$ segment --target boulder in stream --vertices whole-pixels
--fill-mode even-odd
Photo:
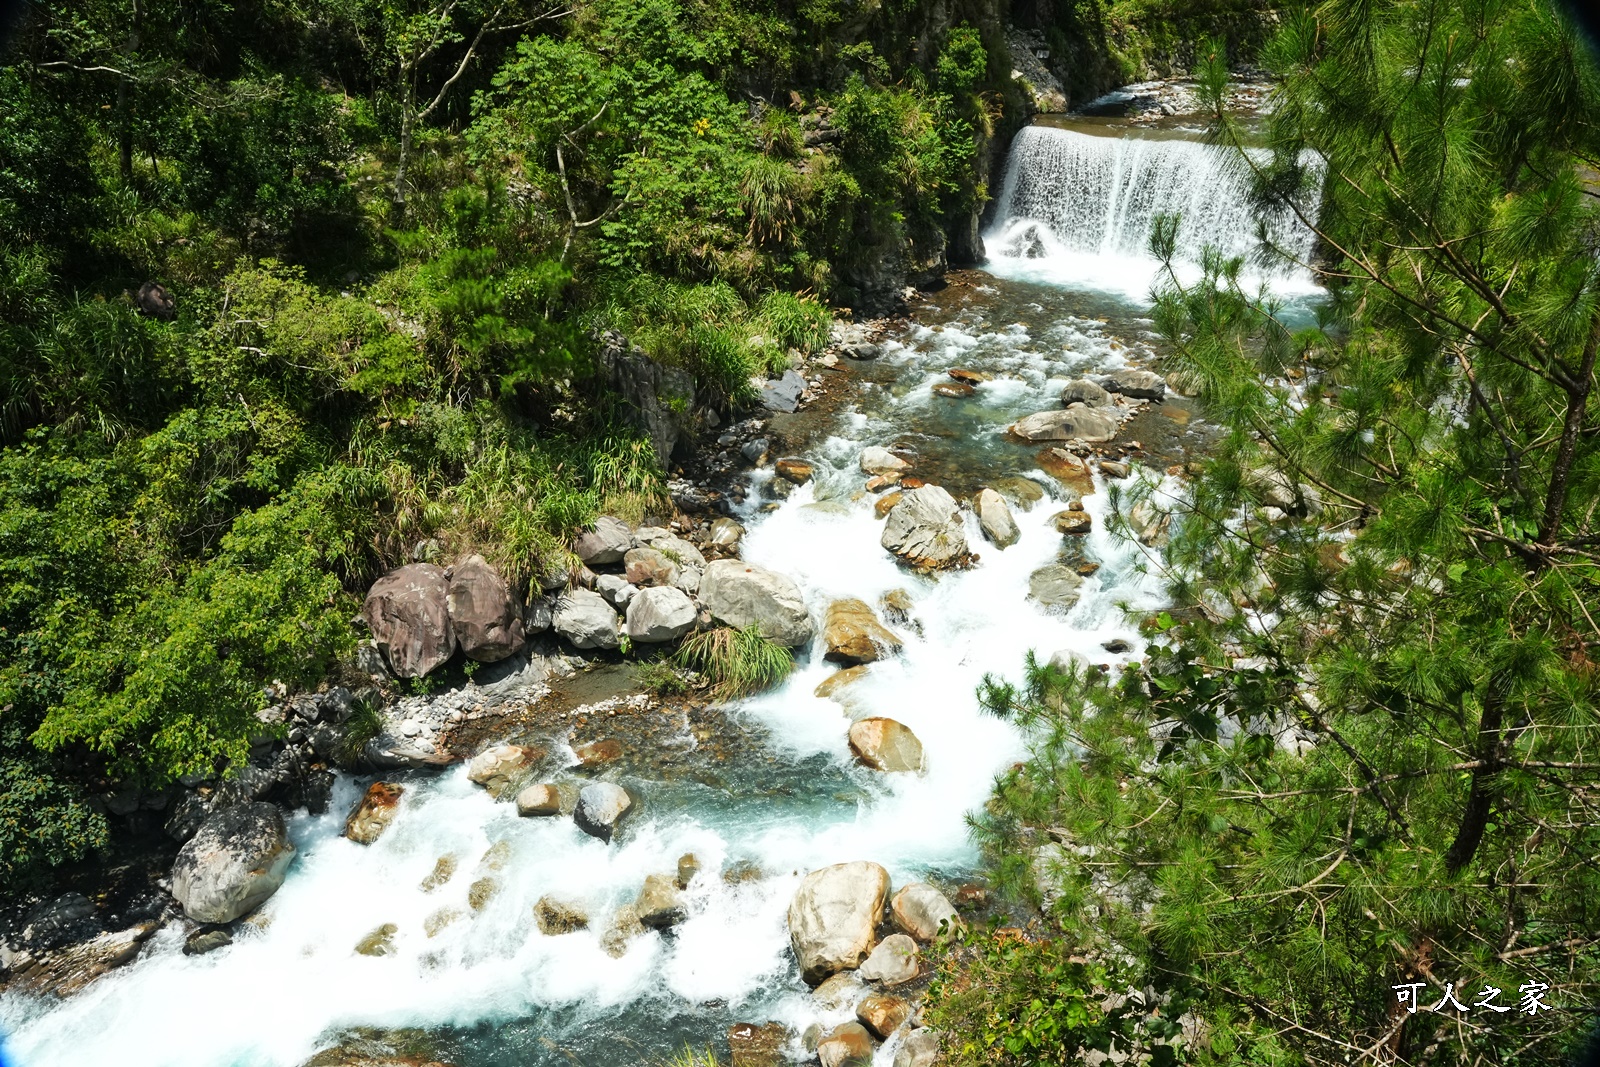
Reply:
[[[606,842],[610,842],[620,821],[633,806],[633,801],[624,787],[608,782],[596,782],[585,786],[581,791],[574,813],[574,820],[578,827],[586,833]]]
[[[561,800],[559,789],[554,784],[535,784],[522,789],[516,796],[516,804],[519,816],[530,817],[546,817],[560,814]]]
[[[755,624],[768,639],[790,647],[801,646],[811,639],[813,628],[802,594],[793,581],[785,576],[758,566],[738,560],[718,560],[707,564],[700,586],[700,600],[717,622],[740,630]]]
[[[876,928],[884,913],[890,889],[889,873],[880,865],[866,861],[853,861],[811,871],[801,882],[787,912],[792,947],[806,982],[815,985],[836,972],[857,968],[873,947]]]
[[[618,624],[619,619],[616,613],[600,594],[586,589],[575,588],[569,590],[557,600],[554,612],[553,625],[556,632],[579,649],[611,649],[619,646]]]
[[[860,1023],[852,1021],[836,1027],[818,1042],[817,1052],[822,1067],[854,1067],[871,1063],[875,1047],[870,1034]]]
[[[863,764],[876,770],[890,772],[919,772],[923,765],[923,751],[920,741],[909,728],[895,720],[881,717],[859,719],[849,729],[849,744],[852,751]]]
[[[952,904],[937,888],[927,883],[919,882],[904,886],[895,895],[891,903],[891,910],[896,926],[920,942],[931,942],[947,923],[951,928],[960,921]]]
[[[973,504],[981,528],[986,538],[999,549],[1004,549],[1016,543],[1020,537],[1020,532],[1002,495],[994,489],[985,487],[975,496]]]
[[[859,458],[859,465],[862,472],[871,475],[898,474],[910,469],[911,464],[896,456],[887,449],[880,446],[869,446],[862,451]]]
[[[635,905],[639,920],[645,926],[662,929],[675,925],[685,918],[686,912],[681,891],[676,884],[673,876],[654,874],[646,878]]]
[[[474,783],[483,786],[496,798],[512,794],[548,754],[540,748],[510,744],[499,744],[491,747],[473,757],[468,766],[468,779]]]
[[[1090,407],[1102,407],[1111,406],[1114,402],[1110,393],[1104,388],[1089,379],[1082,378],[1068,382],[1061,392],[1060,397],[1063,407],[1076,403],[1080,403]]]
[[[653,587],[640,590],[629,602],[626,615],[626,630],[631,640],[643,643],[660,643],[674,640],[682,636],[694,627],[698,610],[688,596],[680,589],[669,587]]]
[[[1101,379],[1101,383],[1107,390],[1137,399],[1154,400],[1163,400],[1166,392],[1166,383],[1160,376],[1150,371],[1137,369],[1125,369],[1112,372]]]
[[[1029,578],[1029,595],[1041,604],[1050,607],[1069,608],[1076,603],[1081,594],[1083,579],[1074,569],[1062,564],[1050,564],[1033,571]]]
[[[856,972],[857,976],[866,981],[878,982],[885,986],[894,986],[906,983],[916,978],[920,970],[920,950],[915,940],[904,933],[896,933],[884,938]]]
[[[880,623],[869,605],[858,599],[851,598],[831,603],[827,610],[824,632],[825,659],[848,667],[874,662],[883,656],[898,653],[903,645],[899,637]]]
[[[371,784],[347,819],[344,830],[345,837],[360,844],[367,845],[373,843],[388,827],[397,813],[400,799],[404,792],[404,786],[380,781]]]
[[[442,570],[432,564],[418,563],[401,567],[381,577],[370,589],[363,606],[363,616],[392,673],[399,678],[421,677],[446,662],[455,651],[456,639],[449,612],[449,582]]]
[[[1089,514],[1081,509],[1081,504],[1077,510],[1068,509],[1053,515],[1051,520],[1056,530],[1065,536],[1080,536],[1088,534],[1092,528],[1092,520]]]
[[[1008,427],[1011,433],[1025,441],[1032,443],[1055,441],[1081,440],[1092,444],[1107,441],[1114,437],[1121,425],[1115,416],[1103,410],[1075,404],[1068,408],[1036,413],[1025,417]]]
[[[901,997],[885,994],[873,994],[863,999],[856,1007],[857,1019],[875,1036],[881,1040],[886,1039],[911,1017],[911,1004]]]
[[[178,852],[171,874],[172,892],[189,918],[197,922],[219,924],[231,922],[263,904],[281,885],[295,854],[279,809],[270,803],[255,802],[222,809],[209,816],[196,833]]]
[[[448,611],[457,642],[464,655],[477,662],[492,663],[506,658],[521,650],[524,643],[521,610],[501,576],[480,555],[471,555],[454,566],[449,573]]]
[[[958,565],[969,559],[970,554],[962,518],[956,502],[944,488],[936,485],[925,485],[907,491],[889,513],[880,542],[883,547],[912,566],[924,569],[941,569]]]
[[[581,905],[546,895],[538,900],[534,907],[535,920],[540,932],[548,936],[558,936],[575,932],[587,928],[590,916]]]

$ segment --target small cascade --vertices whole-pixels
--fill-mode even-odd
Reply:
[[[1015,137],[992,231],[985,236],[993,272],[1011,277],[1119,291],[1136,298],[1146,296],[1161,268],[1148,249],[1157,218],[1167,214],[1178,216],[1177,258],[1181,275],[1196,276],[1206,247],[1246,259],[1252,280],[1264,282],[1280,293],[1305,292],[1315,288],[1310,272],[1302,266],[1276,263],[1264,268],[1250,262],[1259,245],[1258,228],[1263,221],[1273,242],[1303,264],[1309,260],[1315,236],[1291,211],[1262,214],[1249,202],[1247,170],[1230,150],[1192,140],[1133,136],[1111,137],[1052,127],[1030,126]],[[1312,202],[1301,209],[1314,219],[1317,206]]]

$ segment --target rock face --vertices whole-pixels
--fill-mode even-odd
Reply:
[[[474,757],[468,765],[468,779],[476,784],[484,786],[492,795],[499,797],[514,792],[522,782],[546,756],[546,752],[537,748],[508,744],[492,746]]]
[[[857,1018],[872,1034],[881,1040],[886,1039],[908,1020],[911,1013],[911,1005],[900,997],[883,994],[874,994],[863,999],[857,1006]]]
[[[210,816],[178,854],[172,870],[172,892],[189,918],[202,923],[228,923],[255,909],[279,889],[295,854],[279,810],[271,803],[255,802],[225,809]]]
[[[119,931],[102,933],[88,940],[71,946],[13,975],[6,987],[9,992],[43,996],[68,997],[78,992],[102,975],[133,960],[158,928],[157,922],[147,921]]]
[[[686,914],[681,892],[671,876],[656,874],[647,877],[635,906],[639,920],[645,926],[662,929],[675,925],[683,920]]]
[[[895,924],[903,931],[921,942],[930,942],[940,933],[942,923],[952,927],[959,922],[956,911],[947,898],[932,885],[918,882],[905,886],[895,895],[890,905]]]
[[[848,1022],[835,1028],[818,1043],[817,1052],[822,1067],[854,1067],[871,1064],[874,1048],[872,1039],[865,1027],[856,1022]]]
[[[1099,385],[1088,379],[1078,379],[1068,383],[1063,389],[1060,398],[1064,407],[1077,402],[1092,407],[1110,406],[1113,402],[1111,394]]]
[[[699,594],[700,600],[717,622],[740,630],[755,624],[768,639],[790,647],[801,646],[811,639],[813,627],[799,588],[787,577],[764,568],[737,560],[718,560],[708,564],[702,577]]]
[[[891,884],[886,870],[876,863],[857,861],[821,868],[804,877],[787,912],[792,947],[806,982],[815,985],[836,972],[857,968],[873,947],[875,929],[884,912]]]
[[[1029,595],[1044,606],[1069,608],[1076,603],[1081,593],[1083,579],[1070,567],[1060,564],[1051,564],[1034,571],[1029,578]]]
[[[910,464],[894,455],[888,450],[880,446],[869,446],[862,451],[859,458],[861,472],[871,475],[898,474],[910,469]]]
[[[626,632],[633,641],[645,643],[659,643],[677,639],[693,628],[698,611],[688,596],[677,588],[667,587],[654,587],[640,590],[628,603],[626,618]]]
[[[863,764],[876,770],[891,772],[919,772],[923,765],[923,753],[921,743],[910,729],[897,721],[887,718],[875,717],[862,719],[852,724],[849,731],[849,742],[851,750]]]
[[[587,785],[582,789],[574,814],[574,821],[581,830],[605,842],[610,842],[620,821],[632,806],[632,799],[624,788],[613,783],[600,782]]]
[[[889,513],[880,542],[884,548],[914,566],[929,569],[947,568],[963,562],[970,554],[959,509],[955,501],[945,489],[934,484],[906,491]]]
[[[591,567],[616,563],[634,546],[633,536],[628,524],[612,516],[602,516],[596,520],[593,528],[581,534],[578,538],[574,549],[575,553],[584,564]]]
[[[1021,535],[1003,496],[993,488],[984,488],[974,497],[974,509],[985,537],[999,549],[1004,549],[1016,543]]]
[[[872,952],[856,973],[862,980],[878,982],[886,986],[900,985],[917,977],[920,968],[919,963],[920,951],[914,939],[903,933],[896,933],[885,938]]]
[[[456,639],[448,608],[449,583],[441,569],[430,564],[420,563],[401,567],[380,578],[370,589],[363,607],[363,616],[392,673],[399,678],[421,677],[447,661],[456,649]]]
[[[599,593],[580,588],[570,590],[557,600],[552,624],[557,633],[580,649],[609,649],[618,647],[618,615]]]
[[[825,659],[848,667],[873,662],[882,656],[896,654],[902,647],[900,638],[880,623],[869,605],[857,598],[832,602],[828,607],[824,629]]]
[[[692,430],[690,413],[695,407],[695,388],[693,375],[684,370],[659,364],[616,332],[608,331],[602,337],[596,360],[611,385],[623,396],[628,420],[649,435],[657,457],[665,468],[680,443]]]
[[[361,844],[371,844],[387,829],[397,813],[400,799],[404,792],[404,786],[385,782],[374,782],[369,786],[364,795],[347,818],[343,836]]]
[[[503,579],[481,556],[472,555],[454,566],[450,573],[447,600],[448,612],[458,645],[467,657],[478,662],[496,662],[518,652],[524,645],[521,612]]]
[[[1027,416],[1010,426],[1010,432],[1028,442],[1063,441],[1075,439],[1093,443],[1108,441],[1116,434],[1120,424],[1114,416],[1102,410],[1075,404],[1067,409],[1041,412]]]
[[[1150,371],[1133,369],[1126,369],[1113,372],[1102,378],[1101,383],[1106,390],[1138,399],[1161,400],[1165,397],[1166,385],[1164,379]]]

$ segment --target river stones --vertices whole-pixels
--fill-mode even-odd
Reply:
[[[515,801],[519,817],[545,817],[559,815],[561,807],[561,796],[556,786],[552,784],[535,784],[525,788],[517,794]]]
[[[923,765],[923,751],[920,741],[909,728],[892,718],[872,717],[853,722],[849,731],[849,746],[861,763],[873,769],[888,772],[919,772]]]
[[[625,753],[622,743],[615,738],[605,738],[573,746],[573,751],[584,770],[594,770],[621,759]]]
[[[397,813],[400,799],[404,792],[404,786],[385,782],[373,782],[367,789],[347,818],[343,836],[359,844],[367,845],[373,843],[388,827]]]
[[[172,892],[188,917],[197,922],[219,924],[231,922],[262,904],[280,887],[295,854],[279,809],[270,803],[256,802],[227,808],[210,815],[195,834],[178,852],[171,874]]]
[[[1095,491],[1092,472],[1085,460],[1060,447],[1048,447],[1038,452],[1037,459],[1040,467],[1066,488],[1078,496],[1088,495]]]
[[[956,502],[944,488],[933,484],[907,491],[889,513],[880,542],[883,547],[914,567],[932,570],[955,566],[967,560],[970,554],[962,518]]]
[[[699,859],[694,853],[686,853],[677,860],[675,883],[679,889],[686,889],[703,867]]]
[[[835,1028],[818,1042],[817,1053],[822,1067],[852,1067],[871,1063],[874,1047],[870,1034],[860,1023],[852,1021],[843,1024]]]
[[[494,745],[474,756],[468,765],[467,774],[469,780],[484,787],[496,798],[512,793],[548,754],[540,748],[510,744]]]
[[[1126,520],[1129,528],[1139,542],[1147,546],[1158,547],[1166,544],[1172,516],[1170,512],[1161,509],[1148,499],[1140,499],[1127,511]]]
[[[865,998],[857,1005],[856,1012],[857,1018],[873,1035],[881,1040],[886,1039],[908,1020],[911,1014],[911,1004],[901,997],[885,994],[873,994]]]
[[[897,1052],[892,1067],[935,1067],[940,1058],[940,1046],[937,1032],[926,1028],[920,1028],[910,1032]]]
[[[578,827],[586,833],[606,842],[610,842],[620,821],[633,806],[632,799],[623,787],[608,782],[598,782],[587,785],[581,790],[574,814],[574,820]]]
[[[790,905],[787,917],[792,947],[806,981],[814,986],[834,973],[857,968],[873,947],[876,927],[884,912],[890,889],[889,875],[881,865],[866,861],[853,861],[811,871],[802,881]]]
[[[611,574],[604,574],[597,577],[595,591],[600,595],[617,611],[623,611],[639,590],[623,576]]]
[[[477,662],[490,663],[504,659],[521,650],[525,642],[520,609],[503,578],[479,555],[474,554],[457,563],[448,573],[447,608],[458,645],[466,657]]]
[[[1079,598],[1084,579],[1071,568],[1061,564],[1050,564],[1035,570],[1029,577],[1029,596],[1046,607],[1070,608]]]
[[[677,639],[694,627],[698,609],[681,589],[666,587],[653,587],[640,590],[627,606],[625,629],[631,640],[642,643],[660,643]]]
[[[880,446],[870,446],[862,450],[859,459],[859,465],[862,472],[871,475],[898,474],[910,469],[911,464],[893,454],[887,449]]]
[[[1064,408],[1076,402],[1091,407],[1111,406],[1114,402],[1110,393],[1099,385],[1088,379],[1084,378],[1068,382],[1059,396]]]
[[[700,600],[717,622],[740,630],[755,624],[765,638],[790,647],[803,645],[811,639],[813,627],[800,590],[788,577],[755,565],[737,560],[719,560],[708,563],[700,587]]]
[[[574,552],[584,564],[591,567],[611,564],[621,561],[625,553],[635,546],[633,535],[628,524],[613,516],[600,516],[590,530],[580,534],[574,547]]]
[[[446,662],[455,651],[456,639],[448,608],[449,582],[442,570],[432,564],[418,563],[401,567],[381,577],[370,589],[363,605],[362,614],[392,673],[399,678],[421,677]]]
[[[1137,399],[1160,400],[1164,398],[1166,390],[1166,382],[1158,375],[1147,370],[1125,369],[1116,371],[1102,377],[1100,383],[1107,390]]]
[[[944,924],[954,925],[959,922],[956,911],[947,898],[935,887],[927,883],[918,882],[904,886],[895,895],[891,903],[891,911],[896,926],[920,942],[931,942],[940,932]]]
[[[828,606],[824,629],[825,659],[848,667],[874,662],[883,656],[897,654],[902,646],[899,637],[880,623],[869,605],[858,599],[851,598],[833,602]]]
[[[784,413],[792,413],[798,409],[800,399],[806,388],[806,381],[798,372],[790,369],[778,380],[767,380],[757,379],[752,382],[758,388],[760,403],[770,411]]]
[[[1106,477],[1119,480],[1128,477],[1130,470],[1130,465],[1126,462],[1102,459],[1099,463],[1100,470]]]
[[[685,918],[686,912],[681,891],[671,875],[653,874],[646,878],[635,905],[639,920],[643,925],[658,929],[664,929],[677,924]]]
[[[911,981],[918,976],[920,950],[915,940],[904,933],[895,933],[883,939],[855,973],[861,979],[892,987]]]
[[[619,646],[618,624],[619,620],[616,613],[600,594],[586,589],[576,588],[568,591],[556,601],[552,626],[558,634],[579,649],[611,649]]]
[[[561,936],[587,928],[589,921],[588,911],[579,904],[544,895],[534,905],[535,922],[541,933],[547,936]]]
[[[856,972],[845,971],[834,974],[818,984],[811,992],[811,1002],[817,1010],[830,1013],[851,1011],[856,1003],[869,992],[868,987],[861,981]]]
[[[1026,416],[1009,427],[1009,432],[1029,443],[1076,440],[1094,443],[1107,441],[1115,436],[1120,424],[1115,416],[1102,410],[1076,404],[1066,409],[1041,412]]]
[[[1092,520],[1088,513],[1081,510],[1081,504],[1079,510],[1065,510],[1054,515],[1051,520],[1056,530],[1064,536],[1080,536],[1088,534],[1092,527]]]
[[[984,488],[975,496],[973,506],[985,537],[998,548],[1002,550],[1016,543],[1020,536],[1018,528],[1003,497],[994,488]]]
[[[425,893],[431,893],[451,880],[456,872],[458,864],[457,856],[451,855],[446,855],[439,858],[430,874],[419,884],[419,889]]]
[[[947,373],[950,378],[958,382],[974,385],[991,380],[994,376],[985,372],[962,368],[952,368]]]
[[[883,519],[902,501],[904,494],[900,489],[885,494],[874,503],[874,511],[877,518]]]
[[[620,958],[626,954],[628,944],[637,937],[643,936],[646,930],[639,918],[636,906],[632,904],[624,904],[616,910],[607,929],[602,935],[600,941],[602,949],[613,958]]]
[[[1018,476],[1013,476],[994,480],[991,485],[1009,504],[1024,512],[1031,511],[1032,507],[1044,497],[1044,490],[1038,483],[1029,478]]]
[[[794,457],[785,457],[776,461],[774,469],[778,476],[797,485],[810,481],[813,475],[813,465],[805,460]]]
[[[1099,669],[1085,655],[1070,649],[1061,649],[1052,654],[1046,666],[1063,674],[1070,674],[1075,673],[1081,677],[1086,676],[1088,672]]]
[[[203,955],[231,945],[233,941],[233,935],[225,928],[199,929],[185,940],[182,951],[185,956]]]
[[[635,536],[642,546],[647,546],[660,552],[682,569],[703,570],[707,562],[706,558],[693,543],[678,536],[668,529],[661,527],[642,527],[635,532]]]

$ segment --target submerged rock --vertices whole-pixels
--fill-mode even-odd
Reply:
[[[1020,532],[1002,495],[993,488],[984,488],[974,497],[974,509],[985,537],[998,548],[1002,550],[1016,543],[1020,537]]]
[[[470,555],[450,570],[447,601],[450,618],[458,645],[469,659],[483,663],[497,662],[521,650],[524,644],[521,611],[502,577],[479,555]]]
[[[535,920],[540,932],[548,936],[559,936],[585,929],[589,924],[589,914],[581,905],[546,895],[538,900],[534,907]]]
[[[891,772],[919,772],[923,765],[923,751],[920,741],[909,728],[895,720],[881,717],[863,718],[852,724],[849,731],[849,744],[852,751],[863,764],[876,770]]]
[[[790,1034],[783,1024],[774,1022],[765,1024],[737,1023],[730,1027],[727,1032],[732,1067],[787,1067],[788,1059],[783,1052]]]
[[[873,662],[883,656],[897,654],[902,646],[899,637],[880,623],[869,605],[860,600],[852,598],[833,602],[828,606],[824,630],[825,659],[848,667]]]
[[[158,929],[157,923],[146,921],[120,931],[103,933],[58,952],[12,977],[5,987],[8,992],[38,996],[66,997],[75,994],[109,971],[127,964],[137,957],[142,947]]]
[[[916,978],[920,970],[919,960],[920,950],[915,940],[904,933],[896,933],[884,938],[855,973],[863,980],[878,982],[887,987],[903,984]]]
[[[356,944],[354,951],[360,955],[379,957],[392,954],[394,950],[393,940],[398,931],[398,926],[393,923],[385,923],[373,930]]]
[[[857,968],[873,947],[876,927],[883,915],[891,885],[887,871],[876,863],[856,860],[811,871],[801,882],[787,912],[791,945],[806,981],[814,985],[836,972]]]
[[[889,513],[880,542],[885,549],[917,568],[940,569],[957,565],[967,560],[970,554],[959,509],[955,501],[945,489],[933,484],[907,491]]]
[[[618,908],[601,939],[601,946],[611,958],[620,958],[625,955],[629,943],[646,932],[646,927],[641,923],[636,906],[629,903]]]
[[[700,600],[717,622],[740,630],[756,624],[764,636],[780,644],[793,647],[805,644],[812,637],[813,627],[799,587],[788,577],[755,565],[737,560],[719,560],[708,563],[700,587]]]
[[[931,390],[934,394],[942,397],[958,399],[970,397],[977,391],[973,385],[958,381],[934,383]]]
[[[929,884],[920,882],[906,885],[896,893],[891,903],[891,910],[896,926],[920,942],[931,942],[940,932],[944,924],[954,925],[960,921],[953,906],[940,890]]]
[[[263,904],[281,885],[295,854],[280,811],[270,803],[256,802],[225,809],[209,816],[194,836],[179,851],[172,869],[172,893],[189,917],[198,922],[219,924],[231,922]]]
[[[586,833],[606,842],[610,842],[620,821],[633,806],[632,799],[623,787],[608,782],[597,782],[585,786],[580,793],[578,802],[574,812],[574,820],[578,827]]]
[[[186,939],[182,950],[184,955],[203,955],[231,945],[233,941],[233,935],[225,928],[211,928],[197,931]]]
[[[611,649],[619,646],[618,625],[619,619],[616,613],[600,594],[586,589],[578,588],[570,590],[558,599],[555,606],[553,625],[558,634],[580,649]]]
[[[372,844],[386,830],[397,814],[400,799],[404,792],[404,786],[385,782],[374,782],[369,786],[360,800],[347,818],[343,836],[362,845]]]
[[[441,569],[431,564],[418,563],[401,567],[385,575],[372,585],[363,606],[362,614],[393,674],[400,678],[422,677],[447,661],[455,651],[456,639],[448,608],[449,583]]]
[[[1029,576],[1029,595],[1041,604],[1050,607],[1069,608],[1079,600],[1084,579],[1070,567],[1060,564],[1050,564],[1036,570]]]

